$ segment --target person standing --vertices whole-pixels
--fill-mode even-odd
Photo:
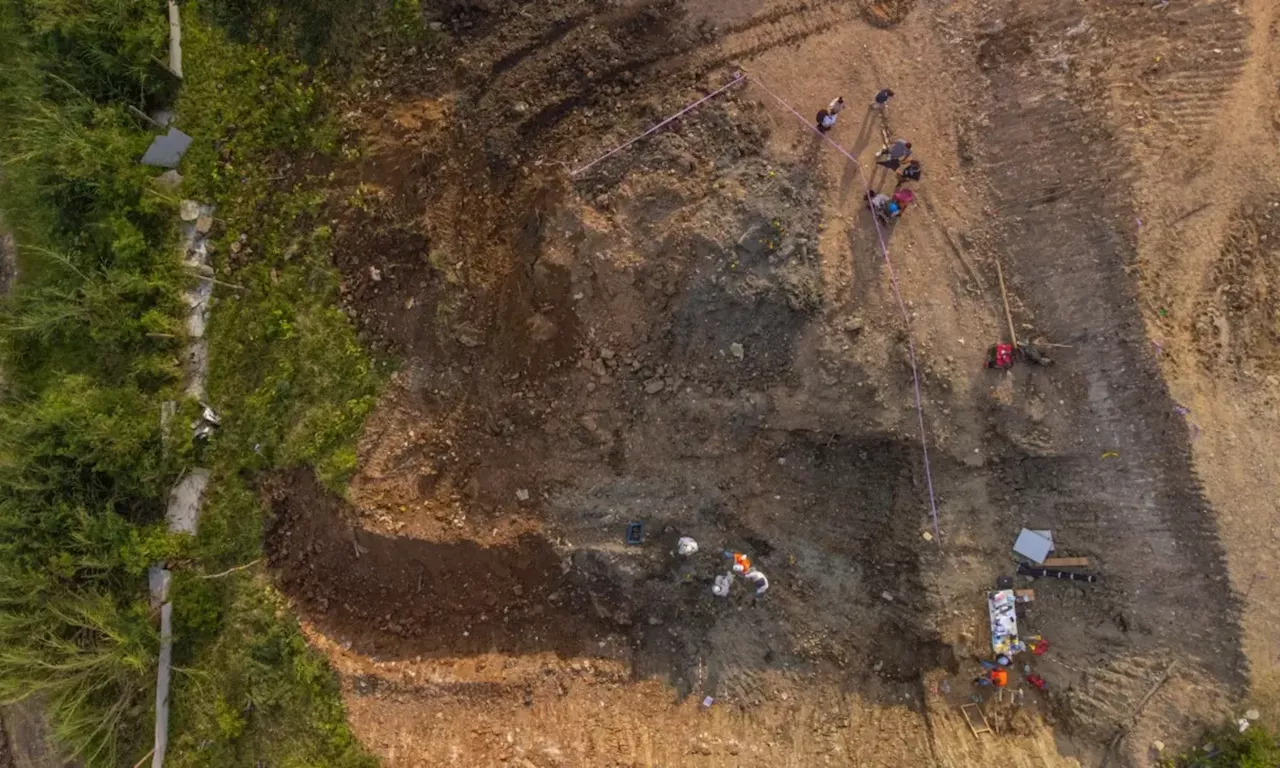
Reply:
[[[875,157],[876,165],[887,169],[896,173],[911,157],[911,143],[900,139],[890,145],[886,145]]]
[[[889,160],[897,161],[899,166],[909,160],[912,153],[912,143],[902,139],[898,139],[890,145],[884,147],[876,158],[883,158]]]
[[[888,88],[884,88],[877,93],[870,107],[877,110],[883,111],[887,105],[888,101],[895,95],[894,91]]]
[[[817,115],[817,127],[820,132],[825,133],[831,129],[835,124],[837,120],[837,114],[844,108],[845,103],[842,97],[838,97],[830,103],[827,108],[820,110]]]

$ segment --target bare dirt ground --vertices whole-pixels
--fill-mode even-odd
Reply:
[[[1179,747],[1245,696],[1274,696],[1278,583],[1266,578],[1277,527],[1267,481],[1276,475],[1271,404],[1280,384],[1274,239],[1280,237],[1275,139],[1278,122],[1272,3],[958,2],[567,2],[532,5],[460,3],[436,9],[463,54],[454,60],[391,56],[345,113],[356,160],[338,172],[349,192],[334,209],[346,305],[370,339],[406,361],[368,427],[349,499],[329,498],[305,472],[277,478],[263,489],[278,513],[270,554],[281,585],[341,674],[356,733],[390,765],[1094,765],[1135,714],[1137,724],[1110,757],[1114,764],[1149,765],[1155,738]],[[1022,625],[1054,643],[1034,664],[1050,690],[982,704],[997,733],[974,739],[958,714],[986,652],[984,591],[1014,570],[1009,548],[1020,526],[1052,528],[1063,553],[1088,556],[1104,578],[1095,586],[1039,581]],[[830,136],[868,164],[884,130],[911,139],[926,168],[920,203],[888,235],[911,326],[899,314],[854,167],[755,85],[738,86],[671,127],[571,179],[567,172],[727,81],[740,66],[809,115],[839,93],[852,103]],[[1020,336],[1054,342],[1055,367],[983,371],[984,349],[1003,332],[994,261],[1005,267]],[[710,595],[722,548],[747,550],[772,580],[766,598]],[[915,338],[942,537],[926,541],[931,522],[905,340]],[[884,126],[863,104],[883,84],[898,91]],[[1151,683],[1175,660],[1178,671],[1138,712]],[[672,554],[680,534],[701,542],[695,559]],[[646,525],[642,546],[622,542],[630,521]]]

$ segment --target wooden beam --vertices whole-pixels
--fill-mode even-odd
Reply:
[[[1060,568],[1087,567],[1090,560],[1086,557],[1050,557],[1045,559],[1041,566],[1051,568]]]

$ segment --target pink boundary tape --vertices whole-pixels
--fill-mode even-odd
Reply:
[[[883,231],[874,213],[871,217],[877,234],[878,243],[890,276],[894,295],[906,327],[909,353],[913,376],[913,388],[922,448],[923,460],[928,490],[933,531],[940,544],[941,539],[935,493],[930,462],[919,375],[910,317],[901,293],[898,278],[890,258]],[[749,79],[756,84],[829,144],[856,165],[865,190],[870,191],[869,181],[860,162],[851,154],[831,139],[784,100],[771,91],[759,78],[753,75]]]
[[[941,538],[936,497],[932,475],[917,359],[909,314],[902,296],[896,271],[893,267],[882,228],[874,212],[871,217],[876,231],[878,244],[890,276],[893,292],[907,331],[908,348],[913,377],[913,391],[928,491],[933,532],[940,546]],[[614,148],[592,161],[570,172],[570,177],[576,176],[653,133],[735,85],[746,80],[752,81],[821,138],[852,162],[857,168],[864,187],[869,193],[870,185],[862,165],[854,156],[821,131],[787,102],[767,87],[760,78],[738,72],[730,82],[653,126],[641,134]]]
[[[641,134],[607,152],[594,160],[570,172],[570,177],[577,176],[597,164],[653,133],[733,86],[745,80],[745,75],[739,71],[729,83],[687,106],[676,113],[656,124]]]

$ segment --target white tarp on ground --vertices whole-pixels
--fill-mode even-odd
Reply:
[[[1018,632],[1015,606],[1016,600],[1014,589],[988,591],[987,595],[991,628],[992,648],[997,655],[1013,653],[1018,640]]]

